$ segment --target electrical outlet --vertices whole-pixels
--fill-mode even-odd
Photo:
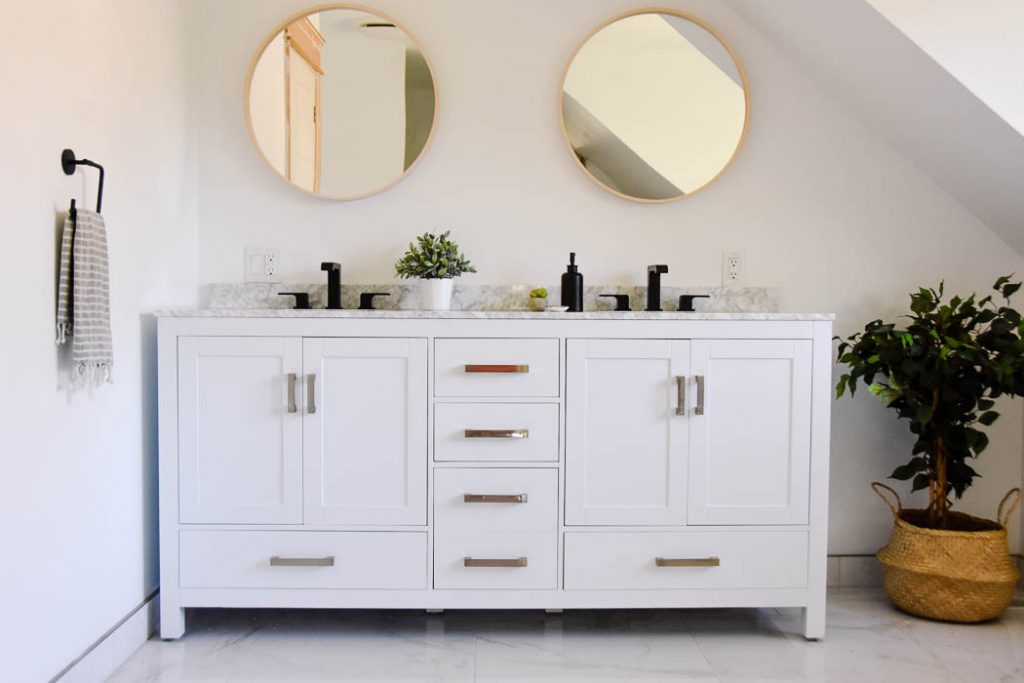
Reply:
[[[248,283],[273,283],[280,282],[278,275],[280,268],[280,250],[275,247],[246,247],[245,252],[245,259],[244,268],[245,276],[244,281]]]
[[[741,252],[733,251],[723,252],[722,267],[722,282],[723,286],[736,285],[741,284],[743,279],[743,257]]]

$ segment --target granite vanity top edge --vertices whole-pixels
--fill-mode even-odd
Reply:
[[[249,318],[330,318],[353,319],[515,319],[538,320],[701,320],[832,321],[836,315],[828,313],[725,312],[683,312],[671,311],[657,312],[635,311],[630,312],[606,311],[558,312],[458,310],[444,311],[414,310],[369,310],[347,309],[336,310],[316,309],[168,309],[153,312],[156,317]]]

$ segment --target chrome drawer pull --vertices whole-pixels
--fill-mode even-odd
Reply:
[[[676,376],[677,390],[677,406],[675,411],[675,415],[680,416],[684,416],[687,414],[686,403],[686,376]]]
[[[287,566],[310,567],[330,567],[335,565],[335,556],[315,557],[290,557],[272,556],[269,562],[270,566]]]
[[[297,413],[298,411],[296,399],[296,389],[297,377],[296,373],[287,373],[287,394],[288,398],[287,409],[287,413]]]
[[[463,370],[467,373],[508,374],[529,373],[529,365],[524,364],[520,365],[514,364],[509,365],[505,364],[466,364]]]
[[[657,567],[716,567],[720,566],[720,560],[718,557],[698,558],[673,558],[655,557],[655,563]]]
[[[315,388],[316,374],[309,374],[307,377],[307,405],[306,403],[307,414],[316,414],[316,397]]]
[[[697,387],[697,394],[696,405],[694,409],[694,415],[705,415],[705,376],[698,375],[694,377]]]
[[[528,558],[524,557],[504,559],[498,559],[478,558],[464,557],[464,567],[484,567],[499,568],[503,567],[520,568],[528,567]]]
[[[492,438],[515,439],[524,439],[529,437],[529,429],[501,429],[497,430],[485,429],[464,429],[464,438]]]
[[[463,499],[463,503],[506,503],[519,504],[528,502],[528,496],[525,492],[521,494],[504,495],[490,494],[464,494]]]

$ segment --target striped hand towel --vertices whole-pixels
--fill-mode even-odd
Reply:
[[[95,387],[112,381],[113,360],[109,308],[109,272],[105,223],[100,214],[79,208],[74,219],[69,212],[65,219],[62,234],[57,309],[57,344],[63,344],[71,336],[72,387]]]

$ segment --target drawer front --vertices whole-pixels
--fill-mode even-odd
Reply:
[[[559,404],[439,403],[435,406],[434,456],[436,461],[466,461],[553,462],[558,460],[559,416]]]
[[[635,533],[565,533],[565,589],[678,589],[701,588],[802,588],[807,586],[808,541],[806,532],[723,532]]]
[[[439,397],[555,397],[559,395],[559,345],[557,339],[436,339],[435,344],[435,395]]]
[[[557,589],[557,532],[456,533],[437,531],[434,540],[434,588],[439,589]]]
[[[558,471],[554,469],[460,469],[435,469],[434,493],[435,509],[434,524],[437,532],[462,531],[476,531],[487,533],[509,531],[555,531],[558,526]]]
[[[246,531],[182,530],[180,534],[180,582],[182,587],[227,588],[341,588],[364,589],[422,589],[426,588],[427,534],[422,532],[382,532]]]

